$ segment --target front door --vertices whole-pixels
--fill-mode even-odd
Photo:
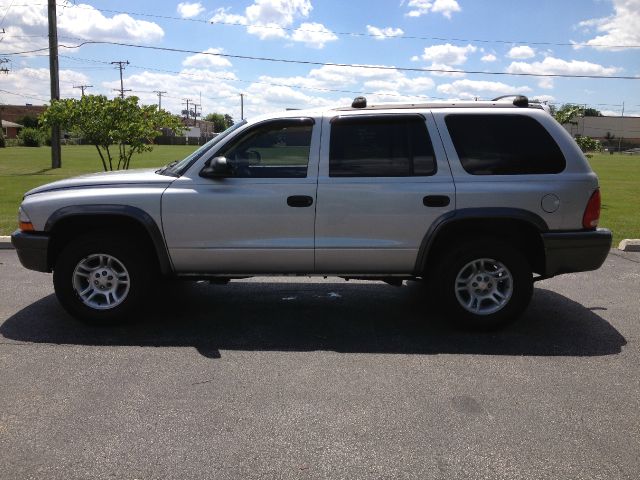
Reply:
[[[319,134],[320,125],[315,126],[311,118],[290,118],[267,121],[245,128],[223,146],[215,155],[226,157],[230,172],[222,178],[203,178],[200,174],[203,164],[196,164],[165,191],[162,198],[162,214],[165,236],[174,267],[178,273],[248,274],[285,272],[310,273],[314,268],[314,230]]]

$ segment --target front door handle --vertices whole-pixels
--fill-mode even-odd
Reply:
[[[430,207],[445,207],[450,204],[450,200],[449,196],[443,195],[428,195],[423,198],[423,205]]]
[[[313,199],[311,196],[297,195],[287,197],[287,202],[288,206],[295,207],[310,207],[313,203]]]

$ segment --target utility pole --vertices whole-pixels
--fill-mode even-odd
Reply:
[[[198,111],[198,107],[202,106],[199,104],[193,104],[194,110],[194,125],[196,125],[197,119],[198,115],[199,117]]]
[[[76,86],[73,86],[73,88],[80,88],[81,90],[81,96],[84,97],[85,93],[85,89],[94,87],[92,86],[94,85],[80,85]]]
[[[58,46],[57,27],[56,0],[48,0],[48,22],[49,44],[50,83],[51,97],[51,101],[60,100],[59,77]],[[52,169],[61,168],[61,156],[60,129],[59,125],[52,125],[51,136],[51,165]]]
[[[161,101],[162,95],[168,93],[165,91],[154,91],[154,93],[156,93],[158,97],[158,109],[160,110],[162,109],[161,105]]]
[[[189,124],[189,120],[190,114],[189,105],[192,100],[190,99],[183,99],[183,103],[184,101],[186,104],[186,110],[183,110],[183,114],[184,112],[186,116],[186,126],[190,125]]]
[[[125,67],[125,65],[129,65],[129,61],[128,60],[126,61],[115,61],[111,62],[111,64],[118,65],[119,69],[120,77],[120,81],[121,85],[120,90],[120,95],[123,100],[124,98],[124,92],[125,92],[123,84],[123,71]],[[130,91],[132,90],[128,90],[126,91]],[[117,92],[117,89],[113,89],[116,90]]]
[[[126,92],[130,92],[133,90],[129,89],[112,89],[113,91],[120,92],[120,97],[124,99],[124,93]]]
[[[619,141],[618,152],[622,151],[621,150],[621,144],[624,133],[624,117],[625,105],[623,100],[622,105],[622,112],[621,119],[620,124],[621,122],[621,127]]]
[[[241,105],[241,120],[244,120],[244,94],[241,93],[240,95]]]
[[[5,58],[0,58],[0,73],[8,74],[9,73],[9,69],[7,67],[3,66],[3,64],[7,64],[9,63],[9,59]]]

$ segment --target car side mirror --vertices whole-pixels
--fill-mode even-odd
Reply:
[[[231,176],[232,172],[231,165],[228,164],[226,158],[222,156],[218,156],[207,160],[203,168],[200,173],[200,177],[211,178],[223,178]]]

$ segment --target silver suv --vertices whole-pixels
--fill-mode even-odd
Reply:
[[[126,319],[152,299],[146,297],[155,276],[224,281],[256,275],[335,275],[347,278],[382,280],[397,285],[408,279],[424,281],[435,302],[450,317],[478,327],[493,327],[517,317],[528,305],[535,280],[564,273],[599,269],[611,246],[611,231],[597,228],[600,206],[599,181],[570,135],[541,107],[520,96],[511,101],[368,105],[360,96],[351,107],[323,110],[289,111],[238,123],[184,159],[159,169],[94,174],[56,182],[28,191],[19,210],[20,229],[11,237],[25,268],[52,273],[57,298],[71,314],[88,322],[103,323]]]

